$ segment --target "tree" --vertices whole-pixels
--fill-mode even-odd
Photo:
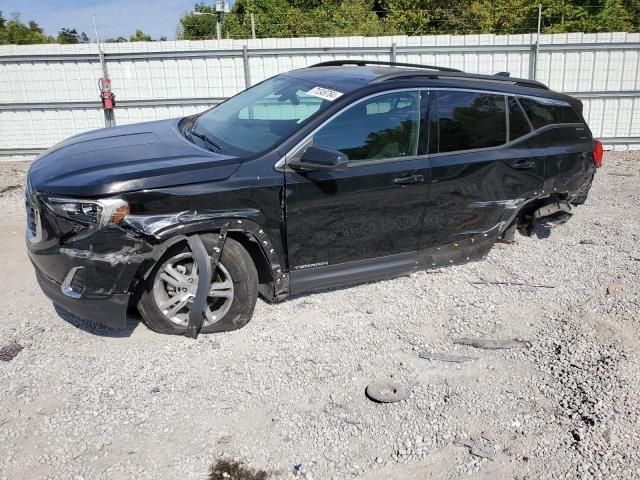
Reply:
[[[376,0],[236,0],[230,13],[224,16],[222,27],[224,37],[237,38],[251,38],[251,17],[253,13],[257,37],[283,37],[331,35],[378,35],[383,33],[383,27],[374,9],[379,5]],[[180,38],[193,39],[216,38],[216,17],[209,5],[201,3],[195,5],[195,10],[208,13],[204,15],[185,14],[180,21]]]
[[[28,22],[29,29],[30,31],[38,34],[42,34],[44,33],[43,29],[34,21],[32,20]]]
[[[179,20],[180,24],[179,29],[179,38],[187,40],[195,40],[216,38],[216,21],[215,14],[210,4],[199,3],[194,5],[194,11],[206,13],[203,15],[195,15],[192,13],[187,13]]]
[[[603,8],[598,14],[596,20],[596,26],[595,30],[604,32],[611,31],[631,31],[640,29],[640,6],[636,3],[636,9],[635,25],[632,11],[626,8],[620,0],[606,0]]]
[[[129,41],[124,37],[122,36],[117,36],[119,37],[111,38],[107,38],[103,41],[106,43],[125,43]]]
[[[153,41],[151,36],[145,33],[141,30],[137,28],[135,34],[130,36],[130,41],[132,42],[149,41]]]
[[[57,43],[64,44],[75,44],[80,43],[80,36],[76,29],[72,29],[62,28],[59,32],[57,38]]]
[[[19,14],[14,14],[8,22],[0,11],[0,44],[36,44],[49,43],[54,40],[50,37],[46,36],[36,22],[30,21],[27,26],[22,22]]]
[[[386,22],[390,33],[412,35],[419,35],[432,34],[444,32],[452,34],[461,34],[476,28],[472,18],[469,2],[462,0],[386,0],[383,5]]]

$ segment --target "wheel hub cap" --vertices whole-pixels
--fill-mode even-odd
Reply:
[[[181,326],[187,326],[189,314],[196,294],[198,282],[198,273],[190,252],[183,252],[172,257],[165,261],[156,275],[153,288],[154,298],[158,307],[167,319]],[[234,292],[234,285],[229,273],[223,264],[219,264],[214,275],[214,280],[211,285],[208,297],[208,307],[205,313],[205,320],[202,326],[207,326],[217,322],[227,313],[233,300]]]

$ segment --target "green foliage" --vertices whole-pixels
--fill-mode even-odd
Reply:
[[[222,20],[223,38],[251,38],[251,15],[254,15],[256,36],[260,38],[271,37],[323,36],[342,35],[379,35],[384,33],[383,26],[374,10],[377,4],[374,0],[238,0],[234,4],[230,14],[224,16]],[[181,39],[210,39],[216,37],[216,16],[211,14],[211,7],[204,3],[195,4],[194,11],[208,13],[204,15],[185,14],[180,20]]]
[[[56,43],[66,44],[89,43],[90,40],[84,31],[79,33],[76,29],[62,28],[56,37],[46,35],[41,27],[36,22],[32,20],[25,24],[21,19],[19,14],[14,14],[10,20],[7,20],[0,10],[0,45],[7,44],[33,44]],[[138,29],[133,36],[132,34],[129,40],[121,36],[114,39],[107,39],[106,42],[148,41],[152,41],[152,37]]]
[[[209,39],[216,38],[216,16],[210,2],[208,4],[202,3],[195,4],[193,11],[204,13],[198,16],[191,13],[185,14],[179,21],[179,38],[186,40]]]
[[[178,38],[190,40],[216,38],[216,22],[220,19],[223,38],[252,38],[251,18],[253,13],[256,38],[273,38],[310,36],[464,34],[479,33],[511,34],[536,32],[537,27],[537,3],[526,0],[236,0],[230,13],[218,16],[213,10],[211,0],[203,0],[194,5],[194,10],[205,14],[186,13],[179,19]],[[640,31],[640,0],[540,0],[543,6],[542,33],[632,31]],[[71,43],[86,43],[90,40],[84,32],[78,33],[76,29],[63,28],[56,37],[47,36],[35,21],[22,22],[18,14],[7,20],[0,11],[0,44]],[[139,29],[127,39],[123,36],[108,38],[107,42],[152,41],[151,36]]]
[[[536,32],[537,26],[537,3],[526,0],[237,0],[229,14],[223,17],[223,38],[251,38],[251,14],[254,14],[256,34],[257,38],[274,37],[357,35],[383,35],[404,34],[408,35],[490,33],[503,34]],[[640,31],[640,2],[636,0],[541,0],[543,5],[542,28],[543,33],[621,31]],[[182,39],[199,39],[216,38],[216,16],[186,14],[180,21]],[[196,4],[195,10],[212,13],[209,2]]]
[[[50,43],[54,40],[50,37],[46,36],[36,22],[30,21],[27,25],[22,22],[19,15],[14,15],[11,19],[7,21],[0,11],[0,44],[37,44]]]
[[[135,34],[130,36],[130,41],[132,42],[149,41],[153,41],[152,37],[141,30],[137,28]]]
[[[58,34],[57,39],[57,43],[64,44],[75,44],[80,43],[80,35],[76,29],[72,29],[62,28]]]

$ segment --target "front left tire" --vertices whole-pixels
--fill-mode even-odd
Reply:
[[[156,264],[145,282],[138,304],[138,308],[145,324],[153,331],[170,334],[184,334],[187,330],[188,320],[198,281],[198,273],[191,251],[186,243],[180,243],[168,249]],[[200,333],[213,333],[239,329],[249,322],[253,314],[258,295],[258,275],[251,257],[244,247],[234,239],[226,238],[218,268],[213,275],[205,321]],[[211,252],[216,245],[218,236],[214,234],[200,235],[207,252]]]

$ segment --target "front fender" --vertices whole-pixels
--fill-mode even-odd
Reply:
[[[208,212],[204,211],[196,212],[187,211],[173,214],[151,215],[129,215],[126,220],[129,227],[147,236],[153,237],[161,245],[171,245],[191,235],[215,232],[219,231],[223,225],[228,223],[229,232],[241,233],[256,241],[269,267],[273,281],[273,299],[282,298],[288,294],[288,275],[286,265],[286,259],[282,234],[279,228],[268,229],[260,225],[264,220],[262,213],[258,210],[241,210],[228,212]]]

